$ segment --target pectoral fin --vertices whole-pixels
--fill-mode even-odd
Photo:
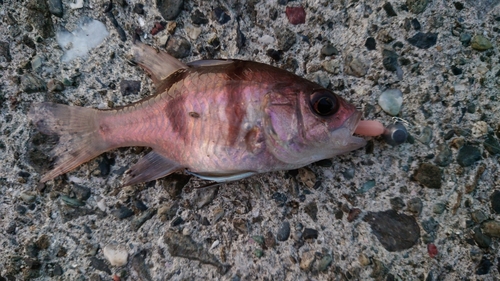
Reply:
[[[135,164],[126,172],[126,176],[123,183],[124,186],[127,186],[150,181],[166,176],[182,168],[179,164],[161,155],[154,151],[152,151],[142,158]]]

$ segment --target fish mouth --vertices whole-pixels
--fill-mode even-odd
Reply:
[[[343,123],[343,127],[347,128],[351,133],[351,135],[354,134],[355,131],[361,119],[361,112],[357,111],[356,111]]]
[[[343,140],[343,146],[345,146],[346,150],[354,150],[362,147],[366,145],[367,141],[363,138],[359,137],[353,135],[361,119],[361,112],[355,110],[350,117],[345,120],[342,126],[343,129],[338,132],[342,136]]]

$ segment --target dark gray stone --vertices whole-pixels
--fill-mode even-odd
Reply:
[[[226,12],[223,8],[219,7],[217,7],[213,10],[214,14],[214,15],[217,21],[218,22],[223,25],[224,24],[228,22],[231,18]]]
[[[375,50],[376,48],[376,40],[372,37],[370,37],[366,39],[365,43],[365,47],[369,50]]]
[[[105,261],[101,259],[95,257],[91,257],[90,260],[90,266],[98,270],[105,272],[110,275],[111,275],[111,271]]]
[[[499,214],[500,214],[500,190],[495,190],[491,195],[490,197],[491,207],[494,213]]]
[[[483,144],[484,147],[490,154],[495,155],[500,153],[500,143],[496,137],[492,134],[488,134],[487,138],[486,139]]]
[[[7,62],[11,62],[12,58],[10,52],[10,46],[8,42],[0,42],[0,57],[3,57]]]
[[[317,239],[318,237],[318,231],[314,229],[309,228],[305,228],[302,234],[302,238],[305,239]]]
[[[397,71],[400,66],[399,65],[398,60],[398,56],[395,52],[390,50],[384,49],[382,52],[383,61],[383,65],[386,70],[391,71]]]
[[[423,204],[421,199],[419,198],[413,198],[407,201],[408,208],[408,212],[409,211],[417,216],[419,216],[421,213],[423,208]]]
[[[414,46],[421,49],[427,49],[433,46],[437,43],[437,39],[438,35],[437,33],[426,33],[418,32],[417,34],[410,38],[408,40],[409,43]]]
[[[47,0],[47,1],[49,8],[50,13],[60,18],[63,16],[63,8],[62,1],[60,0]]]
[[[208,23],[209,21],[204,13],[197,9],[191,14],[191,22],[192,20],[193,24],[200,25],[204,25]]]
[[[339,51],[330,43],[326,45],[321,49],[321,53],[326,56],[338,55],[339,53]]]
[[[124,219],[129,217],[133,215],[134,214],[132,210],[124,206],[122,206],[118,208],[111,211],[111,214],[114,216],[119,219]]]
[[[37,76],[30,73],[25,73],[27,74],[22,75],[20,81],[21,79],[21,89],[26,92],[29,93],[33,93],[37,92],[46,91],[47,89],[46,84],[43,79],[42,79]]]
[[[391,252],[409,249],[415,245],[420,237],[420,229],[414,217],[400,214],[393,210],[387,210],[389,211],[375,212],[371,212],[367,214],[363,220],[368,223],[369,223],[374,234],[385,249]]]
[[[386,2],[383,6],[384,11],[386,12],[388,17],[392,17],[397,16],[397,14],[394,9],[391,3],[390,2]]]
[[[162,16],[165,20],[175,20],[180,13],[182,9],[184,2],[183,0],[157,0],[156,2],[157,8]]]
[[[281,226],[279,230],[278,231],[277,236],[277,240],[280,241],[285,241],[289,238],[290,232],[290,224],[288,221],[284,221]]]
[[[471,145],[464,145],[459,151],[457,157],[457,163],[463,167],[467,167],[472,165],[477,161],[481,159],[481,152],[479,148]]]
[[[130,80],[121,80],[120,83],[120,90],[123,96],[132,95],[137,95],[140,91],[141,87],[141,83],[140,81]]]

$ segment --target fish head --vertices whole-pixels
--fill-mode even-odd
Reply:
[[[357,149],[366,145],[366,141],[362,138],[352,136],[361,117],[361,113],[351,104],[331,91],[314,84],[306,87],[284,87],[279,91],[273,91],[267,95],[266,100],[265,118],[266,146],[273,156],[292,167],[300,167],[320,160],[325,159]]]

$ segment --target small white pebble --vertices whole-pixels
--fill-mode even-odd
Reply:
[[[217,240],[215,241],[214,241],[210,248],[210,250],[211,250],[217,247],[220,243],[220,242],[221,241]]]
[[[265,35],[261,37],[257,40],[261,43],[266,44],[270,44],[274,42],[274,38],[268,35]]]
[[[142,27],[145,25],[145,22],[143,18],[141,17],[139,17],[138,20],[139,25]]]
[[[124,246],[114,243],[110,243],[103,248],[103,253],[105,257],[110,263],[113,266],[123,266],[127,264],[128,258],[128,253]]]
[[[488,132],[488,126],[486,122],[484,121],[478,121],[472,125],[472,134],[474,138],[479,138],[487,134]]]
[[[83,0],[76,0],[76,2],[74,3],[70,3],[70,8],[72,9],[76,9],[83,8]]]
[[[400,89],[387,89],[381,94],[378,100],[378,103],[384,111],[391,115],[395,116],[396,115],[400,112],[403,101],[403,95]]]
[[[106,210],[106,205],[104,197],[102,200],[101,198],[101,200],[97,202],[97,206],[101,211],[105,212]]]

